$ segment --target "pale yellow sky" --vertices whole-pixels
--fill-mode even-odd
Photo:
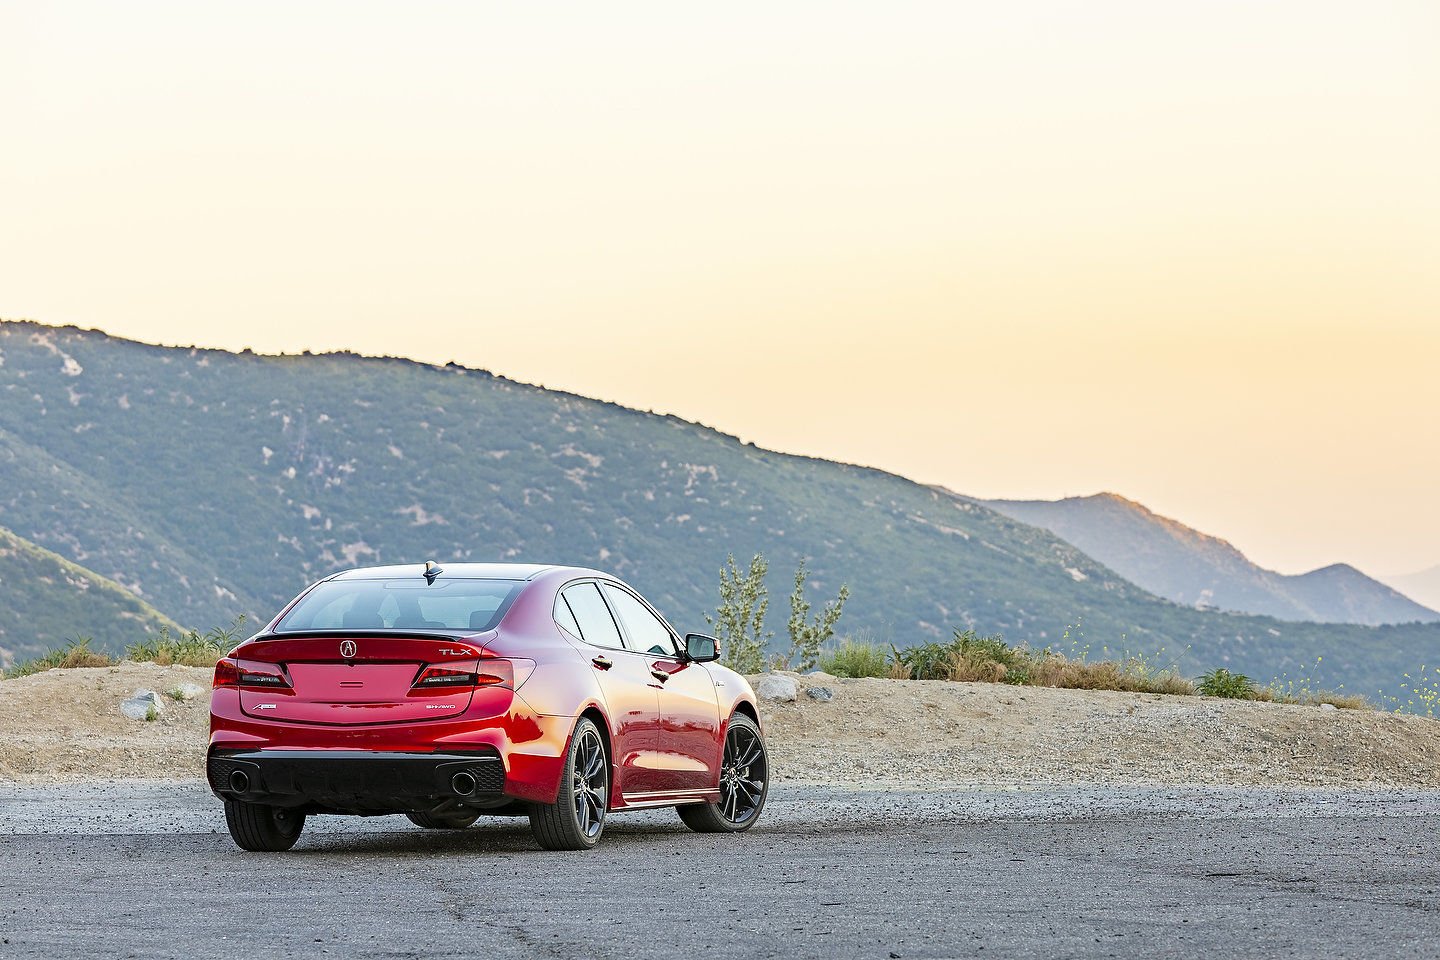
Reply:
[[[769,447],[872,464],[980,496],[1051,497],[1113,489],[1236,545],[1288,573],[1343,559],[1382,575],[1440,564],[1440,4],[1429,2],[1135,2],[920,4],[0,3],[0,315],[97,327],[132,338],[272,351],[340,348],[478,365],[515,377],[703,421]]]

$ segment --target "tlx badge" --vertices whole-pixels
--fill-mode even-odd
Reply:
[[[356,654],[357,650],[357,644],[352,640],[343,640],[340,645],[340,652],[341,656],[347,659],[353,658]]]

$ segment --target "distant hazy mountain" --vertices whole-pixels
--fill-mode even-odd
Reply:
[[[1298,575],[1285,575],[1259,567],[1226,541],[1201,533],[1114,493],[1049,501],[988,500],[983,503],[1013,518],[1048,529],[1134,583],[1178,603],[1275,617],[1283,620],[1375,624],[1440,621],[1440,614],[1346,564],[1336,564]]]
[[[849,585],[843,634],[901,646],[948,636],[955,626],[1002,633],[1013,642],[1164,653],[1189,675],[1221,665],[1266,680],[1324,655],[1324,682],[1367,691],[1394,686],[1402,673],[1440,659],[1440,623],[1391,627],[1304,623],[1194,609],[1154,596],[1045,529],[1013,519],[974,501],[878,470],[769,451],[695,423],[506,380],[487,371],[349,354],[270,356],[146,345],[91,331],[0,321],[0,525],[123,586],[186,627],[224,625],[241,612],[262,624],[307,583],[345,567],[378,562],[515,559],[594,565],[626,577],[683,629],[701,629],[717,601],[718,572],[730,552],[743,562],[759,550],[771,560],[771,625],[784,633],[783,609],[796,562],[808,556],[817,601]],[[77,614],[73,630],[95,629]]]
[[[1420,602],[1432,608],[1440,609],[1440,564],[1428,569],[1410,574],[1380,577],[1385,583]]]
[[[144,639],[164,625],[174,628],[175,624],[125,588],[24,539],[0,527],[0,668],[87,635],[100,647],[117,650]]]

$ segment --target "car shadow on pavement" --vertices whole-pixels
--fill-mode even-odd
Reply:
[[[444,831],[400,828],[385,832],[319,832],[303,835],[296,847],[285,856],[403,854],[420,854],[439,857],[495,853],[547,853],[538,846],[524,820],[519,819],[514,822],[475,826],[464,830]],[[681,824],[673,825],[648,824],[608,824],[599,844],[600,848],[629,847],[668,840],[678,835],[698,837]]]

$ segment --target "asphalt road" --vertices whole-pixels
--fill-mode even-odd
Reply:
[[[670,810],[613,817],[596,852],[544,853],[533,846],[524,820],[491,820],[460,834],[423,831],[400,818],[312,818],[296,851],[278,855],[241,853],[226,836],[219,805],[199,783],[71,788],[0,786],[0,957],[655,957],[1064,957],[1265,956],[1385,957],[1440,956],[1440,792],[1349,793],[1235,789],[1098,789],[871,791],[776,784],[760,827],[739,837],[700,836],[684,830]]]

